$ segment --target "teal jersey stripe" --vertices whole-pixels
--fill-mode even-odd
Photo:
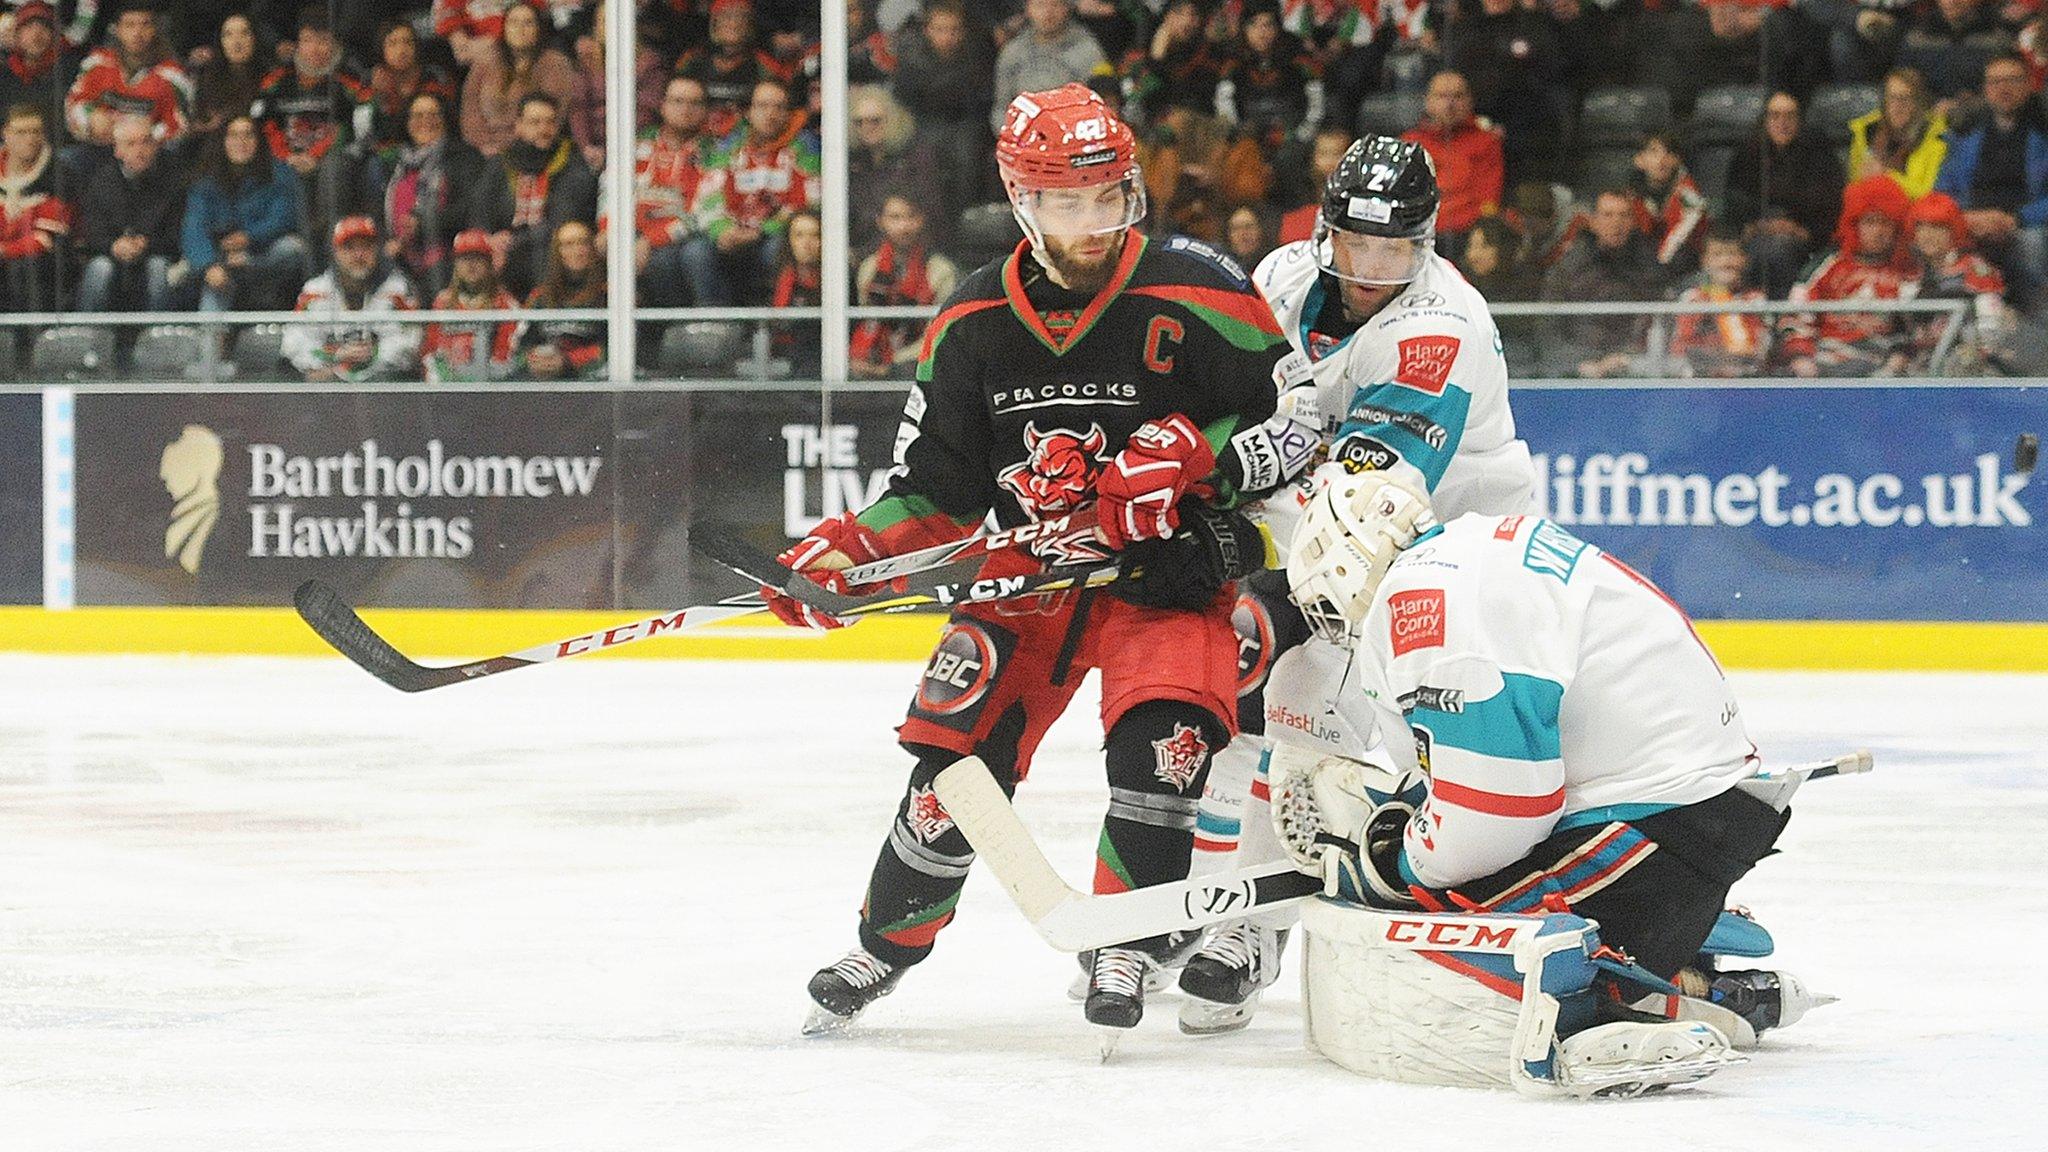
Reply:
[[[1625,803],[1605,806],[1566,815],[1556,826],[1554,831],[1564,831],[1576,828],[1599,825],[1614,821],[1633,822],[1681,806],[1674,803]]]
[[[1502,691],[1481,701],[1465,700],[1462,712],[1448,712],[1414,705],[1405,709],[1411,724],[1428,728],[1437,744],[1502,759],[1536,762],[1560,759],[1559,718],[1563,685],[1545,678],[1517,673],[1504,673]]]
[[[1450,383],[1436,396],[1398,384],[1362,385],[1353,397],[1347,416],[1337,433],[1337,442],[1356,435],[1373,437],[1400,454],[1404,460],[1422,472],[1433,493],[1456,452],[1468,420],[1471,398],[1470,393]],[[1338,450],[1333,447],[1332,458],[1339,458]]]

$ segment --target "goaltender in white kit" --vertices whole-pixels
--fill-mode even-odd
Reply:
[[[1307,905],[1305,973],[1310,1043],[1355,1070],[1411,1081],[1549,1086],[1582,1094],[1637,1091],[1705,1076],[1768,1028],[1791,1023],[1820,1000],[1781,972],[1717,972],[1713,955],[1765,955],[1770,941],[1752,922],[1722,912],[1731,885],[1769,852],[1789,817],[1787,784],[1759,779],[1757,758],[1721,669],[1677,606],[1625,564],[1540,517],[1468,515],[1435,527],[1423,497],[1387,474],[1366,472],[1320,491],[1302,521],[1287,568],[1292,597],[1345,665],[1333,697],[1328,675],[1274,680],[1268,699],[1312,719],[1306,730],[1282,725],[1266,767],[1277,848],[1323,879],[1330,898]],[[1312,697],[1286,698],[1300,684]]]

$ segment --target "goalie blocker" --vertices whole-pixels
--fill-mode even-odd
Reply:
[[[1703,1078],[1722,1067],[1743,1062],[1721,1031],[1706,1022],[1613,1020],[1595,986],[1608,980],[1637,981],[1644,975],[1601,947],[1597,925],[1576,915],[1480,916],[1380,911],[1319,898],[1304,904],[1304,1011],[1308,1044],[1350,1071],[1377,1078],[1421,1084],[1502,1088],[1533,1096],[1631,1096]]]

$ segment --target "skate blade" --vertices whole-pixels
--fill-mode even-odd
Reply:
[[[1121,1039],[1127,1030],[1103,1025],[1093,1025],[1097,1034],[1100,1063],[1108,1063],[1117,1052]]]
[[[1229,1034],[1246,1029],[1255,1013],[1259,997],[1255,991],[1245,1002],[1235,1005],[1223,1004],[1190,997],[1181,1007],[1178,1017],[1179,1029],[1183,1034],[1200,1037]]]
[[[1693,1057],[1650,1065],[1599,1071],[1575,1070],[1563,1086],[1570,1095],[1582,1099],[1602,1098],[1607,1099],[1627,1098],[1657,1092],[1669,1087],[1698,1081],[1723,1068],[1748,1062],[1748,1057],[1732,1051],[1704,1052]]]
[[[821,1006],[813,1004],[809,1009],[801,1026],[801,1035],[808,1037],[828,1036],[842,1032],[860,1016],[859,1011],[846,1017],[833,1013]]]

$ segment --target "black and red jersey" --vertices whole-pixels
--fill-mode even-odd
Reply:
[[[1071,291],[1051,282],[1026,244],[968,277],[927,329],[915,383],[907,402],[888,494],[859,517],[897,549],[958,537],[993,509],[1001,525],[1010,526],[1072,512],[1094,502],[1096,478],[1143,422],[1179,412],[1204,429],[1218,454],[1218,488],[1233,499],[1245,471],[1229,444],[1231,435],[1265,421],[1276,409],[1275,365],[1287,347],[1271,311],[1235,264],[1202,243],[1182,238],[1154,243],[1132,229],[1108,285],[1094,294]]]

